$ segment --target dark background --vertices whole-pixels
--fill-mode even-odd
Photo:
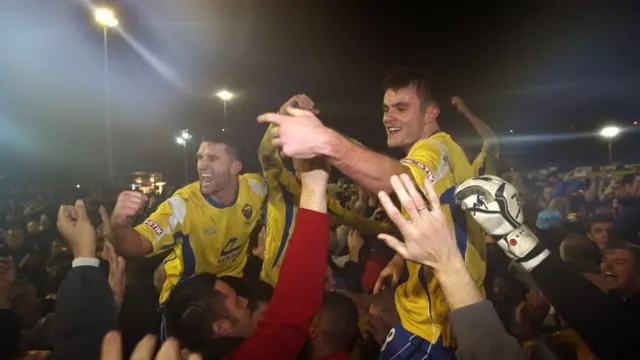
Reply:
[[[242,145],[247,170],[259,170],[255,152],[265,127],[254,122],[260,112],[275,110],[292,94],[305,93],[313,97],[322,112],[320,119],[375,149],[384,150],[385,136],[381,121],[381,79],[394,65],[422,66],[432,77],[434,90],[442,105],[441,126],[470,146],[477,138],[468,123],[449,106],[448,97],[460,94],[474,112],[489,123],[503,138],[503,156],[524,168],[548,163],[596,165],[607,161],[606,143],[593,133],[609,121],[630,129],[615,143],[614,154],[617,160],[636,161],[640,155],[632,122],[640,120],[640,49],[639,6],[632,1],[517,1],[463,2],[319,0],[296,1],[262,0],[123,0],[107,2],[118,11],[124,33],[109,32],[109,52],[115,172],[159,171],[175,182],[182,179],[182,152],[173,139],[184,127],[194,133],[223,127],[222,102],[209,94],[226,87],[238,96],[228,103],[230,130]],[[86,2],[79,0],[5,0],[0,3],[0,174],[19,179],[65,178],[73,183],[103,177],[107,174],[102,31],[93,22]],[[195,177],[195,157],[190,156],[191,170]],[[195,154],[196,142],[191,142],[189,152]]]

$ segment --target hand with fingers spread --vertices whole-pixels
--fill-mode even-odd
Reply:
[[[88,217],[85,205],[82,200],[77,200],[74,205],[63,205],[59,208],[57,226],[60,233],[73,252],[74,257],[95,257],[96,241],[96,232]]]
[[[331,130],[326,128],[313,112],[308,110],[302,110],[288,107],[283,114],[271,113],[262,114],[258,118],[258,122],[265,123],[270,123],[278,126],[271,128],[271,135],[273,138],[273,146],[282,148],[282,155],[289,157],[303,159],[309,159],[321,155],[321,151],[327,137],[327,132]]]
[[[196,354],[192,354],[185,350],[181,351],[178,341],[172,338],[163,343],[159,351],[155,357],[155,360],[202,360],[201,356]],[[116,331],[111,331],[105,335],[102,343],[101,360],[122,360],[122,341],[120,333]],[[150,360],[154,359],[154,355],[156,342],[156,338],[151,335],[147,335],[137,344],[131,357],[130,360]]]
[[[430,267],[438,271],[441,266],[445,265],[453,259],[461,259],[461,255],[457,247],[454,235],[441,208],[439,199],[430,181],[425,179],[425,188],[428,196],[429,204],[426,203],[411,179],[408,175],[404,174],[399,177],[394,175],[391,179],[391,184],[403,207],[409,216],[409,220],[405,219],[399,209],[395,206],[387,193],[381,191],[378,195],[381,203],[389,217],[396,225],[404,238],[404,243],[389,234],[380,234],[379,238],[385,242],[400,255],[404,258]]]

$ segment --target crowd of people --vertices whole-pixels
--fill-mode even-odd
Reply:
[[[384,82],[383,119],[388,146],[405,152],[402,160],[375,152],[323,124],[313,100],[303,94],[291,97],[277,112],[260,115],[257,122],[270,124],[258,149],[262,173],[246,173],[232,140],[203,135],[197,154],[198,181],[162,195],[128,190],[117,193],[85,194],[78,200],[38,192],[3,192],[0,231],[0,359],[387,359],[640,359],[635,341],[640,339],[640,258],[640,179],[633,169],[613,174],[597,169],[562,172],[555,168],[532,171],[499,171],[499,137],[456,96],[450,102],[477,130],[484,144],[479,154],[469,156],[438,123],[439,108],[421,71],[404,67],[393,72]],[[338,171],[348,180],[329,185],[331,171]]]

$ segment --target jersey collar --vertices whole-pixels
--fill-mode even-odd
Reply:
[[[222,209],[234,206],[236,203],[239,195],[240,183],[238,179],[237,184],[237,186],[235,194],[233,199],[231,203],[227,204],[229,205],[219,202],[215,201],[212,196],[206,196],[203,194],[204,197],[209,204],[216,208]]]

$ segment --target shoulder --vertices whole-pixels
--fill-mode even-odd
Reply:
[[[265,180],[263,176],[259,174],[255,173],[249,173],[241,175],[241,180],[247,183],[252,191],[257,195],[262,197],[266,196],[267,192],[267,185]]]

